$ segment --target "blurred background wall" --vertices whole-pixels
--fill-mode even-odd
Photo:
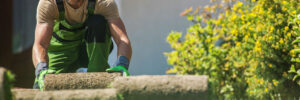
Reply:
[[[171,30],[182,32],[184,33],[186,28],[191,24],[185,17],[178,16],[185,9],[194,6],[195,8],[199,5],[205,6],[204,5],[208,4],[209,0],[116,0],[119,7],[120,14],[126,26],[128,34],[132,44],[133,50],[133,54],[130,66],[130,71],[132,75],[140,75],[149,74],[151,75],[164,74],[167,69],[171,67],[167,63],[166,59],[163,53],[171,51],[170,45],[166,42],[166,38]],[[36,21],[36,10],[39,0],[3,0],[4,3],[0,3],[1,11],[4,15],[0,17],[3,21],[1,24],[0,49],[0,66],[4,66],[16,74],[16,82],[15,86],[27,88],[31,88],[34,80],[34,67],[33,67],[31,55],[34,38],[34,33]],[[115,48],[109,58],[109,62],[112,66],[116,60],[116,48]]]
[[[209,0],[118,0],[121,16],[124,22],[130,39],[132,44],[133,53],[132,60],[130,66],[130,70],[131,74],[135,75],[150,74],[165,74],[166,70],[172,66],[167,64],[166,58],[163,53],[171,51],[170,45],[166,42],[166,38],[171,31],[172,30],[180,32],[186,32],[186,28],[192,23],[187,21],[185,17],[181,17],[180,13],[186,9],[192,6],[195,8],[200,5],[201,6],[207,5],[209,2]],[[116,57],[114,52],[114,57]],[[117,58],[112,58],[113,60]],[[113,51],[116,52],[116,50]]]

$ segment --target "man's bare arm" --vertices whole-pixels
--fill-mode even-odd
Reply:
[[[126,32],[126,31],[123,21],[122,22],[121,18],[115,18],[117,19],[113,19],[108,21],[109,23],[110,29],[112,36],[116,43],[118,47],[118,57],[123,56],[127,57],[130,61],[132,53],[132,51],[131,44]]]
[[[52,35],[53,30],[53,26],[52,24],[44,23],[37,23],[35,33],[35,39],[33,47],[33,62],[36,68],[36,65],[40,62],[44,62],[48,63],[48,53],[47,55],[48,46],[49,46]]]

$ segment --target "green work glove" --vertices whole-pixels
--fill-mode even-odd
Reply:
[[[47,74],[51,74],[55,72],[56,71],[52,70],[48,69],[49,70],[45,70],[41,71],[40,76],[39,75],[37,82],[38,80],[38,84],[41,91],[43,91],[44,87],[44,79],[46,75]]]
[[[130,73],[128,71],[124,66],[120,65],[112,68],[106,69],[107,72],[122,72],[123,76],[130,76]]]
[[[36,77],[35,80],[33,87],[35,89],[40,89],[42,91],[44,87],[44,79],[46,74],[52,73],[56,72],[54,70],[50,70],[48,69],[48,65],[46,63],[42,62],[40,62],[39,64],[38,62],[35,72]]]
[[[129,59],[128,58],[124,56],[121,56],[117,59],[116,66],[112,68],[106,69],[107,72],[122,72],[123,76],[129,76],[130,75],[128,71],[129,67]]]

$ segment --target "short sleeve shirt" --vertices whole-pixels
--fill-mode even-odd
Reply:
[[[56,0],[40,0],[37,9],[37,22],[40,23],[46,23],[53,24],[54,20],[55,20],[59,18],[59,13],[58,8],[56,2]],[[83,23],[85,20],[87,16],[88,12],[87,8],[88,4],[88,0],[84,0],[83,4],[78,8],[76,9],[72,8],[66,1],[64,1],[65,15],[66,20],[71,24]],[[96,0],[95,11],[94,9],[94,14],[98,14],[102,15],[108,20],[112,19],[119,18],[119,14],[117,6],[114,0]]]

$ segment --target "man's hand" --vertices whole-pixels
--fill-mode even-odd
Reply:
[[[124,56],[120,56],[117,61],[116,64],[116,66],[112,68],[106,69],[107,72],[122,72],[123,76],[129,76],[130,75],[128,71],[129,65],[129,59],[128,58]]]
[[[50,73],[54,73],[56,71],[52,70],[49,70],[48,67],[47,63],[43,62],[40,62],[39,64],[38,62],[35,72],[36,77],[35,82],[33,88],[36,89],[40,89],[42,91],[44,87],[44,79],[46,74]]]
[[[120,65],[112,68],[106,69],[107,72],[122,72],[123,76],[130,76],[130,73],[128,71],[124,66]]]

